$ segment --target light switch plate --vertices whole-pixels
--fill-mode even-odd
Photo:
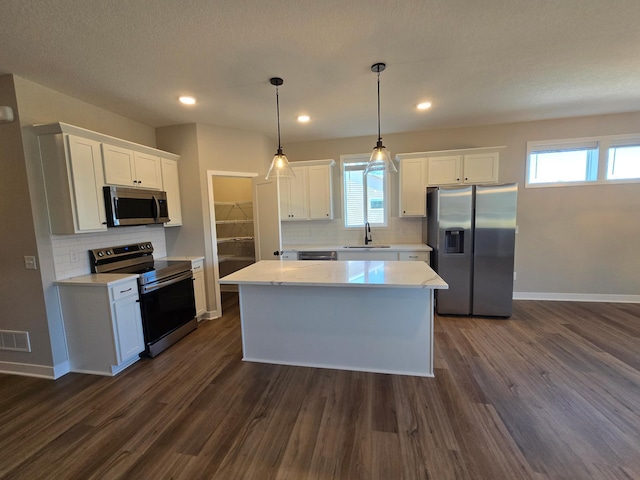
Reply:
[[[26,256],[24,257],[25,267],[26,269],[35,270],[37,270],[36,256]]]

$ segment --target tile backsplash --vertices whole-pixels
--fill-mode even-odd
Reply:
[[[57,280],[91,273],[88,250],[98,248],[122,245],[139,242],[150,241],[154,248],[154,257],[158,258],[166,256],[166,243],[163,225],[154,225],[150,226],[124,227],[111,228],[104,232],[92,234],[64,235],[51,235],[54,259],[54,266]]]
[[[281,226],[283,246],[304,244],[349,245],[362,244],[364,239],[364,232],[363,228],[351,229],[345,229],[342,224],[342,218],[330,221],[282,222]],[[372,227],[371,231],[373,242],[387,244],[422,243],[422,218],[407,218],[391,217],[389,227]]]

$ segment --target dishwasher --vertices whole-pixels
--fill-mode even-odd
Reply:
[[[329,261],[337,261],[337,251],[298,251],[298,260],[306,260]]]

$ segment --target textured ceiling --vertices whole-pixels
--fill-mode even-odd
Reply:
[[[381,75],[382,134],[388,133],[640,110],[640,0],[291,0],[112,0],[0,0],[0,74],[11,73],[155,127],[194,122],[260,131],[275,137],[275,91],[268,78],[281,76],[280,101],[283,144],[298,141],[376,134],[376,77],[369,67],[376,62],[387,62],[387,68]],[[193,108],[177,104],[179,94],[193,94],[200,102]],[[415,111],[416,102],[431,99],[434,108],[425,112]],[[294,119],[302,112],[313,119],[303,126]]]

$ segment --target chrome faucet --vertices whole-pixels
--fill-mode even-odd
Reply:
[[[365,236],[364,241],[365,245],[367,245],[372,242],[371,231],[370,225],[369,222],[366,222],[365,225]]]

